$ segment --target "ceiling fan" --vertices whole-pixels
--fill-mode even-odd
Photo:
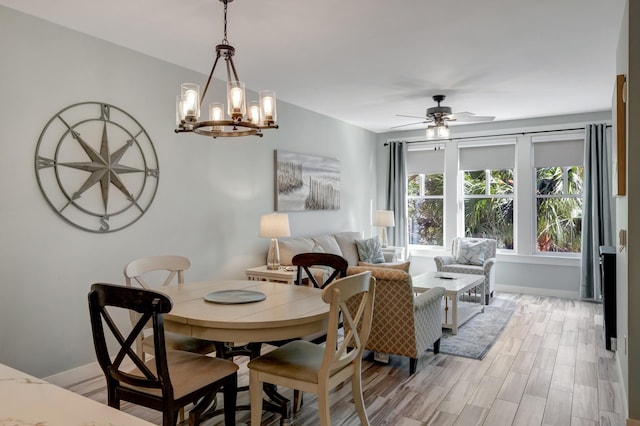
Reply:
[[[472,113],[468,112],[452,113],[451,107],[445,106],[441,106],[441,102],[445,100],[445,95],[433,95],[433,100],[437,102],[437,106],[426,109],[426,117],[421,121],[392,127],[391,129],[424,123],[432,123],[427,128],[427,139],[448,138],[450,134],[447,122],[451,121],[462,122],[481,122],[494,120],[495,116],[478,116]],[[403,115],[396,115],[400,117],[419,118],[423,117]]]

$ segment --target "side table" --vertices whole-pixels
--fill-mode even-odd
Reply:
[[[390,259],[386,261],[397,262],[401,262],[405,260],[405,248],[397,246],[387,246],[380,248],[385,256],[385,258],[389,257]]]
[[[287,267],[281,266],[280,269],[274,270],[267,269],[267,265],[263,265],[257,267],[246,269],[245,273],[248,280],[276,282],[289,284],[293,285],[295,283],[297,275],[297,267],[293,266]],[[306,278],[306,274],[303,270],[303,279]]]

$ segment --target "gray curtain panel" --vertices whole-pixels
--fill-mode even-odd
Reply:
[[[394,211],[395,225],[388,234],[389,244],[394,246],[407,247],[407,170],[406,166],[407,152],[407,142],[398,141],[389,143],[389,155],[386,198],[386,209]]]
[[[611,151],[606,124],[590,124],[585,127],[585,149],[583,186],[584,190],[581,252],[582,256],[581,271],[580,298],[601,301],[602,295],[599,265],[599,247],[614,245],[614,237],[615,207],[612,194],[612,176]]]

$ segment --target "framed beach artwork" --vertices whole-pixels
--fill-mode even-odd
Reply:
[[[340,161],[334,158],[298,153],[275,150],[275,211],[284,211],[327,210],[338,210],[340,206]]]

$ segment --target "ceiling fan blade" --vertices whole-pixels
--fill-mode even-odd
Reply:
[[[425,117],[424,116],[420,116],[404,115],[395,115],[398,117],[406,117],[410,118],[425,119]]]
[[[427,121],[419,121],[421,122],[417,122],[400,125],[391,127],[389,128],[392,129],[408,126],[420,124],[427,123]]]
[[[476,122],[493,121],[495,118],[495,116],[478,116],[472,113],[468,112],[461,112],[459,113],[454,113],[447,116],[448,121],[449,120],[461,122]]]

